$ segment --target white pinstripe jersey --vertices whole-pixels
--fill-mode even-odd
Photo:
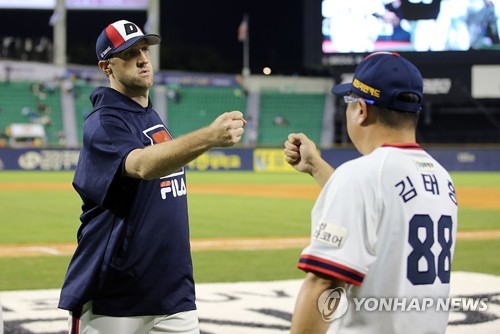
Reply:
[[[385,145],[370,154],[348,162],[339,167],[324,186],[312,211],[312,231],[311,244],[303,251],[298,267],[306,271],[318,272],[341,279],[351,284],[348,290],[349,306],[347,313],[333,324],[342,328],[341,333],[444,333],[448,319],[448,313],[431,309],[425,311],[407,312],[391,311],[385,312],[356,310],[353,298],[403,298],[444,298],[448,297],[451,266],[457,227],[457,206],[455,192],[451,177],[444,168],[416,144],[401,145]]]

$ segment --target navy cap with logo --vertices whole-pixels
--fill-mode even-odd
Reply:
[[[347,95],[351,93],[355,94],[364,99],[373,101],[375,105],[403,112],[411,112],[415,113],[421,111],[422,107],[423,89],[423,82],[421,74],[417,68],[410,62],[395,52],[375,52],[364,58],[355,69],[354,77],[352,83],[345,83],[337,85],[332,88],[332,93],[336,95]],[[416,95],[420,98],[418,102],[409,102],[398,100],[398,95],[403,93],[411,93]]]
[[[161,36],[154,34],[144,34],[140,28],[135,24],[126,20],[120,20],[108,25],[101,33],[98,38],[96,44],[96,52],[98,60],[107,60],[114,54],[122,51],[134,45],[145,38],[149,45],[155,45],[161,43]]]

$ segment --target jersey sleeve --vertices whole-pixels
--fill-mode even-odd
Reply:
[[[122,178],[125,158],[129,152],[135,149],[144,147],[144,144],[131,131],[124,120],[113,115],[105,114],[97,114],[87,120],[84,133],[84,140],[73,182],[74,187],[84,200],[89,201],[102,207],[106,206],[106,199],[115,180]],[[126,186],[127,181],[123,179],[123,186]],[[120,191],[115,188],[114,191]]]
[[[362,285],[364,278],[375,259],[374,243],[376,242],[376,199],[373,193],[373,187],[363,178],[356,177],[356,170],[355,166],[344,168],[342,166],[337,169],[320,194],[312,212],[312,220],[311,243],[302,253],[297,267],[307,272],[314,272],[333,277],[358,286]]]

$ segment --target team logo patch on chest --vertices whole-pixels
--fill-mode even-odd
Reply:
[[[157,125],[149,128],[145,130],[143,130],[143,134],[149,139],[151,145],[157,144],[168,141],[172,140],[173,138],[164,125],[160,124]]]
[[[163,177],[160,180],[160,191],[161,197],[164,201],[170,196],[174,197],[185,196],[187,193],[186,185],[184,175],[184,167],[173,173]],[[173,140],[173,138],[166,128],[163,124],[159,124],[143,130],[143,134],[149,139],[151,145],[159,144],[165,142]]]

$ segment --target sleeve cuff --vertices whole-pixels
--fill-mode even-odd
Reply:
[[[357,286],[361,286],[365,276],[365,274],[334,262],[323,259],[315,256],[303,254],[300,258],[299,262],[297,266],[300,269],[306,272],[316,272],[328,275],[329,276],[340,279],[346,282]]]

